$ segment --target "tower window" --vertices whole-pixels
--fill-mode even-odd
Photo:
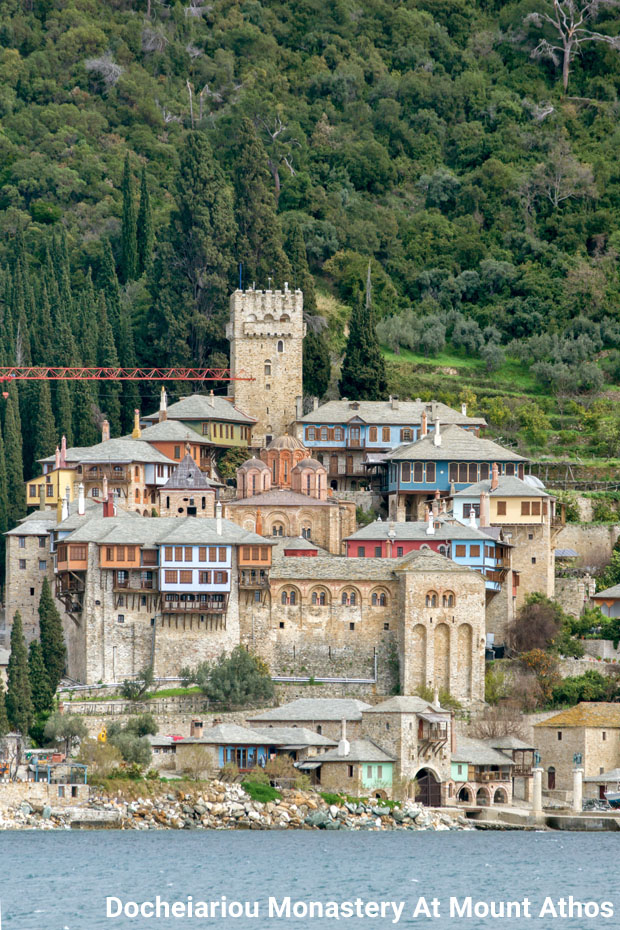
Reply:
[[[277,352],[281,354],[284,350],[284,344],[282,340],[279,340],[277,344]]]
[[[265,375],[271,375],[271,365],[270,361],[266,361],[264,367],[264,371]]]

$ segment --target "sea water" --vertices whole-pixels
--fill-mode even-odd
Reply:
[[[526,930],[596,930],[620,927],[620,896],[617,867],[620,838],[613,833],[431,832],[363,832],[95,831],[39,832],[0,833],[2,930],[197,930],[202,927],[223,930],[370,930],[394,927],[430,930]]]

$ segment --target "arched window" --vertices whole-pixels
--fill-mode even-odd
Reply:
[[[284,349],[284,344],[282,340],[279,340],[277,344],[277,352],[279,353],[283,353]]]
[[[135,466],[135,479],[138,480],[139,480],[140,476],[140,471],[139,466]]]
[[[284,590],[281,595],[281,603],[284,605],[288,604],[288,597],[287,592],[288,591]]]
[[[442,599],[442,603],[443,607],[453,607],[455,603],[455,596],[453,592],[448,591],[444,593]]]
[[[284,528],[282,523],[274,523],[272,526],[272,536],[278,536],[282,537],[284,534]]]
[[[256,475],[254,472],[252,475],[252,494],[256,494]]]
[[[296,594],[295,590],[291,590],[289,596],[289,604],[291,605],[295,605],[296,603]]]
[[[270,360],[266,360],[264,364],[264,373],[266,376],[270,376],[272,372]]]
[[[437,593],[433,591],[429,591],[426,595],[426,607],[437,607],[438,601],[438,597]]]
[[[311,477],[309,472],[306,476],[306,492],[308,496],[310,495],[311,491]]]
[[[346,606],[355,606],[357,601],[356,592],[353,590],[347,590],[342,592],[341,599],[342,604]]]
[[[448,554],[448,550],[446,546],[444,545],[440,545],[439,547],[439,551],[441,555],[447,556]]]
[[[139,502],[140,500],[140,491],[137,487],[135,490],[135,498],[136,502]]]
[[[310,540],[311,538],[311,527],[308,525],[303,525],[301,531],[302,538]]]
[[[371,598],[371,606],[385,607],[387,604],[387,595],[383,592],[373,592]]]
[[[201,509],[204,510],[206,509],[206,497],[203,496],[201,500]]]
[[[277,481],[277,467],[276,458],[274,457],[272,461],[272,480],[275,485]]]
[[[312,591],[311,601],[312,605],[317,606],[325,606],[327,602],[327,598],[325,590]]]

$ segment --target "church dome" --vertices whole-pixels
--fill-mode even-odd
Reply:
[[[285,434],[274,439],[267,447],[267,451],[281,450],[296,451],[306,451],[305,447],[302,442],[295,437],[288,434]]]
[[[294,470],[302,469],[321,470],[325,470],[325,466],[316,460],[311,458],[305,458],[297,463],[294,468]]]
[[[267,464],[259,458],[253,457],[242,464],[236,471],[244,471],[256,468],[256,469],[269,471]]]

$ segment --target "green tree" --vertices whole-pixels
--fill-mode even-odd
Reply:
[[[303,341],[303,379],[304,393],[313,396],[320,398],[326,393],[330,382],[331,368],[328,344],[322,333],[309,331]]]
[[[121,693],[124,698],[132,701],[136,701],[141,699],[153,685],[154,681],[154,670],[152,665],[146,667],[139,672],[135,679],[125,679],[121,686]]]
[[[137,220],[137,269],[140,276],[150,269],[152,259],[153,239],[153,230],[151,206],[146,173],[146,166],[143,164],[141,176],[139,209]]]
[[[290,261],[293,285],[303,291],[304,297],[304,312],[308,315],[313,315],[317,313],[317,308],[314,281],[309,269],[307,258],[307,253],[301,225],[297,220],[290,227],[287,239],[287,254]]]
[[[71,395],[69,385],[66,381],[62,380],[56,384],[56,405],[58,434],[65,437],[70,448],[73,444],[73,409],[77,392],[77,382],[74,388],[73,397]]]
[[[138,260],[137,247],[136,218],[135,213],[133,187],[129,154],[126,153],[122,183],[122,191],[123,205],[121,235],[121,270],[122,280],[126,283],[136,278]]]
[[[244,117],[236,134],[236,155],[232,172],[235,195],[235,214],[238,230],[236,255],[243,263],[244,277],[248,285],[254,281],[259,288],[281,288],[291,277],[290,265],[283,248],[282,233],[277,213],[265,149],[251,121]]]
[[[340,395],[351,399],[378,400],[384,398],[387,390],[387,381],[384,361],[377,338],[371,300],[371,266],[369,261],[365,302],[361,297],[355,302],[351,319],[339,385]]]
[[[28,657],[20,612],[18,610],[14,615],[10,639],[10,653],[7,672],[6,710],[10,727],[25,736],[28,732],[34,720],[34,713],[29,676]]]
[[[223,652],[214,664],[203,663],[193,670],[185,669],[180,672],[185,682],[195,682],[210,699],[226,705],[242,705],[271,699],[275,691],[268,668],[262,660],[245,650],[242,646],[238,646],[228,654]]]
[[[57,445],[56,426],[52,410],[50,382],[45,380],[38,385],[38,409],[34,432],[36,440],[34,451],[35,460],[39,460],[52,454]]]
[[[6,695],[4,683],[0,678],[0,738],[6,735],[10,730],[10,726],[7,713],[6,704]]]
[[[36,639],[30,643],[28,656],[29,674],[32,703],[36,715],[52,709],[54,696],[45,665],[41,645]]]
[[[49,716],[44,729],[44,737],[48,742],[56,744],[63,743],[66,757],[69,757],[75,743],[88,738],[88,728],[82,716],[66,714],[56,711]]]
[[[108,317],[107,308],[107,301],[104,292],[99,292],[99,331],[98,364],[103,367],[117,368],[119,364],[118,356],[115,344],[112,326]],[[111,381],[106,381],[102,383],[101,396],[101,406],[109,422],[111,436],[118,436],[121,431],[121,398],[122,386]]]
[[[4,534],[8,529],[8,495],[7,474],[2,431],[0,427],[0,589],[4,587],[5,569],[5,539]]]
[[[8,527],[13,527],[25,515],[26,503],[22,449],[21,421],[19,411],[19,406],[16,387],[12,386],[6,404],[4,430],[4,449],[5,455],[7,488],[11,490],[8,497],[7,516]]]
[[[67,657],[67,651],[64,636],[61,617],[53,599],[48,579],[44,578],[42,586],[38,609],[39,617],[40,639],[44,663],[53,693],[55,693],[65,669]]]

